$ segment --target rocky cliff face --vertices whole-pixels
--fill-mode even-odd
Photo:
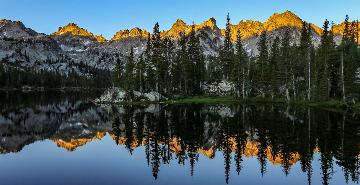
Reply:
[[[24,26],[24,24],[18,21],[0,20],[0,60],[7,64],[15,65],[20,67],[41,70],[56,71],[62,73],[76,72],[82,74],[89,75],[79,69],[79,66],[85,64],[92,68],[97,69],[112,70],[117,60],[125,62],[130,48],[134,48],[136,56],[140,54],[146,49],[146,43],[149,33],[148,31],[138,28],[118,31],[111,40],[107,40],[101,35],[96,35],[74,23],[61,27],[51,35],[42,34]],[[269,43],[276,37],[282,37],[285,29],[290,29],[292,37],[292,43],[298,43],[299,41],[303,20],[290,11],[272,15],[267,21],[263,22],[248,20],[231,25],[231,37],[234,42],[236,39],[237,31],[240,30],[247,52],[252,55],[256,55],[258,38],[262,31],[266,31],[270,39]],[[201,43],[204,53],[209,56],[217,55],[219,49],[223,42],[224,29],[218,27],[214,18],[210,19],[202,23],[194,25],[197,34],[201,35]],[[169,37],[176,41],[179,37],[181,32],[187,34],[191,31],[192,26],[179,19],[173,25],[170,29],[161,32],[161,38]],[[320,37],[322,29],[311,23],[312,30],[312,37],[313,43],[317,46],[320,42]],[[336,43],[340,42],[344,24],[340,24],[333,27]]]
[[[18,21],[0,20],[0,61],[6,65],[12,65],[20,66],[26,68],[32,68],[52,70],[55,68],[49,68],[46,61],[55,60],[61,57],[62,53],[61,49],[55,40],[50,36],[43,34],[38,33],[31,29],[24,26],[24,24]]]
[[[1,19],[0,22],[0,38],[4,38],[5,37],[17,39],[20,38],[30,38],[41,35],[29,28],[26,28],[22,22],[18,21],[14,21],[3,19]]]
[[[95,35],[92,33],[83,28],[79,27],[77,24],[73,23],[69,23],[69,24],[63,27],[59,27],[58,31],[57,31],[50,35],[57,36],[69,35],[76,36],[87,37],[91,39],[94,39],[99,42],[104,42],[107,40],[101,35]]]
[[[148,37],[149,33],[149,32],[146,31],[136,27],[137,28],[134,28],[130,30],[123,30],[119,31],[115,34],[111,40],[114,41],[124,39],[131,37],[141,37],[145,38]]]

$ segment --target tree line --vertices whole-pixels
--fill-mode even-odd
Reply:
[[[153,34],[148,35],[146,51],[136,58],[132,48],[126,63],[117,62],[113,75],[113,85],[122,87],[129,93],[135,90],[142,92],[149,91],[157,91],[170,97],[174,95],[193,96],[204,94],[203,85],[226,80],[233,84],[232,95],[243,98],[254,97],[259,97],[275,99],[319,101],[327,101],[333,99],[337,99],[345,101],[352,100],[359,96],[359,85],[357,76],[360,65],[359,37],[358,22],[350,22],[346,15],[341,44],[335,45],[333,27],[327,19],[324,23],[319,46],[314,46],[312,36],[315,32],[309,23],[304,22],[301,31],[300,41],[296,43],[292,35],[291,28],[281,28],[282,36],[271,39],[267,32],[262,32],[257,43],[258,55],[254,56],[248,54],[244,46],[240,29],[237,33],[237,38],[234,44],[231,39],[231,22],[228,14],[223,45],[220,49],[216,57],[205,57],[200,41],[205,32],[196,33],[194,24],[190,33],[180,33],[180,39],[176,42],[169,38],[161,38],[158,22],[154,25]]]
[[[117,63],[114,71],[113,80],[115,86],[121,86],[128,92],[135,90],[142,92],[149,91],[156,91],[166,95],[180,94],[189,96],[202,94],[202,85],[205,81],[205,75],[206,71],[205,62],[205,57],[201,48],[199,36],[196,34],[194,24],[191,31],[187,36],[185,33],[181,33],[179,41],[177,43],[173,40],[169,38],[161,39],[159,25],[157,22],[152,35],[148,34],[147,46],[145,52],[141,54],[137,61],[134,57],[134,52],[131,48],[127,63],[125,65],[119,61]],[[176,50],[176,46],[178,46],[179,50]]]
[[[77,65],[80,71],[81,71],[89,75],[80,75],[75,71],[70,69],[68,73],[62,73],[54,71],[38,70],[33,69],[29,68],[24,68],[18,65],[17,62],[11,64],[8,57],[4,57],[0,62],[0,88],[9,89],[19,89],[26,86],[31,87],[56,88],[72,87],[91,88],[105,88],[111,86],[110,71],[92,68],[82,63],[78,64]],[[56,61],[47,60],[45,63],[56,63]],[[25,53],[25,60],[29,61],[28,57]]]

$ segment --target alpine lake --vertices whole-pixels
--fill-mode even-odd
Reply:
[[[40,184],[63,185],[111,185],[115,184],[134,185],[152,184],[157,185],[197,184],[201,185],[242,184],[267,185],[302,185],[306,184],[317,185],[332,185],[359,184],[360,168],[360,115],[353,112],[327,110],[316,108],[268,104],[168,104],[130,105],[100,105],[92,102],[102,93],[84,93],[46,92],[38,93],[0,92],[0,185],[36,185]]]

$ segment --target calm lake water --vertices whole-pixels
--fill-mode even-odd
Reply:
[[[61,185],[78,185],[82,184],[99,185],[122,184],[126,185],[149,184],[163,185],[204,184],[208,185],[233,184],[283,184],[296,185],[311,184],[315,185],[322,184],[342,185],[347,184],[359,184],[360,166],[360,116],[351,112],[339,113],[317,109],[268,105],[152,105],[144,107],[132,107],[101,105],[96,105],[90,102],[100,94],[72,93],[68,94],[56,92],[37,94],[10,93],[0,93],[0,185],[38,185],[42,184]]]

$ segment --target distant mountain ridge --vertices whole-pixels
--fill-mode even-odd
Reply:
[[[4,64],[39,70],[54,71],[65,74],[72,72],[83,75],[89,75],[88,70],[81,67],[85,65],[93,69],[108,70],[113,70],[117,61],[126,62],[126,57],[129,53],[130,48],[134,48],[135,54],[138,57],[146,48],[146,42],[148,38],[149,31],[137,27],[118,31],[114,35],[111,39],[107,40],[101,35],[96,35],[75,23],[70,23],[61,27],[56,31],[49,35],[37,32],[30,28],[27,28],[22,22],[3,19],[0,22],[0,61],[5,61]],[[299,43],[300,37],[300,32],[303,24],[303,20],[291,11],[273,14],[268,20],[264,22],[249,20],[241,21],[237,24],[231,24],[231,37],[234,42],[236,38],[237,31],[240,30],[246,51],[251,55],[257,55],[257,43],[261,32],[265,31],[269,34],[269,43],[276,37],[282,37],[284,33],[284,29],[289,29],[291,33],[292,43]],[[169,30],[163,30],[160,34],[162,38],[168,37],[176,41],[182,32],[188,35],[193,25],[197,34],[201,34],[200,41],[203,51],[206,56],[217,56],[224,39],[224,29],[218,27],[217,22],[215,18],[211,18],[199,24],[187,24],[184,20],[178,19]],[[311,24],[312,29],[311,36],[314,46],[319,46],[322,29],[314,24]],[[335,41],[338,45],[341,40],[344,23],[332,26],[335,34]]]
[[[270,32],[284,27],[288,27],[301,28],[303,23],[302,19],[294,13],[290,11],[286,11],[282,13],[276,13],[270,16],[267,21],[263,22],[258,21],[254,20],[242,20],[237,24],[232,24],[232,38],[235,39],[237,31],[239,28],[243,36],[243,38],[247,38],[260,35],[261,32],[264,31]],[[192,25],[187,23],[181,19],[177,19],[170,29],[162,31],[161,35],[164,37],[178,38],[181,32],[189,33]],[[74,23],[70,23],[63,27],[59,27],[59,30],[50,35],[61,35],[66,33],[70,33],[74,36],[82,36],[95,37],[95,35],[83,28],[79,27]],[[149,32],[147,30],[136,27],[129,29],[121,30],[114,34],[111,40],[112,41],[118,40],[130,37],[147,37]],[[223,37],[225,29],[220,29],[217,25],[217,20],[213,17],[199,24],[194,24],[196,31],[206,28],[208,28],[214,31],[221,31],[221,34]],[[340,23],[334,25],[334,34],[341,35],[343,30],[344,24]],[[312,28],[317,34],[321,34],[322,28],[310,22]],[[101,35],[98,36],[102,38],[98,42],[103,42],[107,40]]]
[[[235,39],[237,30],[240,30],[244,39],[255,36],[257,36],[263,31],[271,32],[280,28],[287,27],[301,28],[303,21],[301,18],[291,11],[286,11],[282,13],[276,13],[269,17],[267,21],[263,22],[252,20],[242,20],[237,24],[232,24],[232,38]],[[84,28],[80,27],[75,23],[70,23],[61,27],[56,31],[49,35],[54,36],[59,36],[67,34],[74,36],[78,36],[94,38],[99,42],[105,42],[107,41],[103,35],[96,35]],[[191,25],[178,18],[169,30],[162,31],[162,36],[167,37],[178,38],[181,32],[189,33],[191,29]],[[135,27],[130,29],[120,30],[109,40],[114,41],[130,37],[147,37],[149,32],[149,31]],[[25,31],[21,34],[17,35],[17,37],[24,37],[33,36],[38,33],[30,28],[26,28],[22,22],[2,19],[0,21],[0,28],[7,27],[9,28],[10,23],[18,25],[18,30],[14,30],[12,31],[20,33],[19,28]],[[208,28],[216,32],[220,30],[222,37],[225,29],[221,29],[217,26],[215,18],[211,18],[199,24],[194,24],[196,31],[206,28]],[[334,24],[334,33],[337,35],[341,35],[344,27],[344,23]],[[310,23],[312,28],[317,34],[321,34],[322,28],[314,24]],[[1,34],[5,37],[7,35]],[[15,35],[10,35],[11,37]]]

